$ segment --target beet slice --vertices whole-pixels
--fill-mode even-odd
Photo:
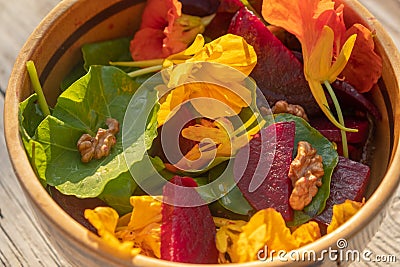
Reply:
[[[240,149],[237,154],[234,163],[234,175],[237,185],[250,204],[257,210],[259,210],[271,207],[280,212],[285,220],[289,221],[293,219],[293,211],[289,204],[289,198],[292,191],[292,185],[291,181],[288,177],[289,168],[292,161],[295,133],[295,123],[293,122],[284,122],[273,124],[262,130],[249,142],[249,145]],[[261,185],[255,190],[250,193],[253,178],[256,180],[262,179]],[[269,172],[267,167],[270,166]]]
[[[339,161],[331,179],[331,184],[330,195],[327,201],[325,210],[319,215],[314,218],[317,222],[328,225],[331,222],[333,210],[333,205],[344,203],[346,199],[361,202],[364,195],[370,175],[370,170],[368,166],[343,157],[339,157]]]
[[[356,129],[358,129],[358,132],[347,132],[346,134],[348,143],[357,144],[365,142],[367,140],[369,132],[369,123],[366,119],[346,117],[345,122],[346,127]],[[342,142],[341,133],[340,129],[333,125],[329,120],[324,117],[315,118],[311,119],[310,124],[329,140],[337,143]]]
[[[312,95],[307,82],[304,77],[303,66],[299,60],[294,56],[292,52],[281,43],[255,15],[245,8],[241,8],[236,14],[232,20],[229,30],[229,32],[243,37],[248,43],[254,47],[258,58],[258,62],[251,75],[256,81],[258,86],[268,101],[271,106],[278,100],[285,100],[290,103],[302,105],[308,115],[313,115],[321,112]]]
[[[244,6],[240,0],[221,0],[221,2],[217,12],[215,16],[208,26],[207,26],[205,30],[204,35],[212,39],[216,39],[228,33],[228,29],[231,21],[233,17],[238,10]]]
[[[381,120],[381,114],[377,107],[364,95],[360,93],[352,86],[348,82],[336,80],[332,85],[333,88],[342,107],[351,107],[365,111],[369,112],[372,116],[378,120]],[[327,98],[330,100],[330,97],[326,93]]]
[[[215,240],[216,230],[211,213],[207,205],[203,205],[194,207],[180,207],[171,205],[163,202],[162,207],[161,245],[161,259],[177,262],[205,264],[206,263],[217,263],[218,259],[218,252],[216,248]],[[164,186],[163,191],[163,198],[169,203],[173,203],[179,198],[180,202],[185,199],[192,204],[194,200],[198,203],[204,203],[200,196],[194,188],[198,185],[192,178],[175,176],[171,181]],[[185,187],[184,189],[192,188],[194,190],[184,191],[173,184]]]

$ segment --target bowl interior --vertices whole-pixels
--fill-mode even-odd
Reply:
[[[59,88],[62,80],[67,74],[81,59],[80,49],[83,44],[126,36],[132,36],[139,26],[141,15],[144,5],[143,1],[131,0],[89,1],[65,0],[60,3],[40,25],[27,42],[16,62],[7,91],[5,114],[5,127],[7,144],[14,168],[28,197],[42,214],[59,229],[67,227],[69,234],[79,243],[96,250],[107,251],[107,245],[99,248],[97,244],[99,240],[89,234],[87,230],[72,220],[53,202],[41,186],[30,165],[19,136],[18,127],[18,103],[28,97],[33,92],[24,66],[27,60],[33,60],[37,68],[44,91],[50,105],[54,105],[58,96],[61,92]],[[398,79],[400,74],[399,69],[399,56],[393,43],[379,24],[356,0],[343,1],[347,7],[345,11],[345,20],[349,23],[360,22],[376,32],[376,49],[383,59],[383,74],[377,86],[369,94],[382,113],[382,120],[376,122],[376,130],[374,142],[374,159],[371,164],[371,181],[368,187],[367,198],[376,195],[377,202],[366,204],[371,206],[370,210],[384,205],[394,191],[399,179],[400,168],[391,163],[399,160],[398,146],[399,138],[399,104]],[[351,231],[358,232],[374,215],[371,211],[365,211],[364,221]],[[329,242],[323,240],[319,243],[320,247],[327,246]],[[148,267],[153,265],[152,260],[147,260]],[[91,237],[82,240],[81,235],[87,235]],[[56,220],[61,217],[67,221]],[[387,174],[389,165],[392,170]],[[381,185],[384,178],[386,183]]]

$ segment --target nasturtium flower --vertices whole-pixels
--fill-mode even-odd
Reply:
[[[183,129],[182,132],[182,136],[187,139],[198,142],[185,156],[186,160],[182,160],[175,164],[176,167],[180,169],[200,169],[204,164],[209,163],[215,158],[222,157],[230,157],[236,154],[237,151],[248,143],[255,134],[263,127],[266,122],[262,120],[251,129],[247,129],[257,120],[259,116],[253,114],[248,121],[236,129],[228,118],[222,117],[214,121],[202,119],[196,124]],[[196,161],[201,157],[203,161]]]
[[[134,247],[134,243],[130,241],[121,241],[116,237],[115,232],[117,225],[119,217],[118,213],[113,209],[109,207],[98,207],[93,210],[87,209],[84,213],[85,218],[95,227],[99,236],[107,243],[118,251],[121,255],[126,256],[134,256],[140,253],[142,249]]]
[[[247,76],[252,72],[257,62],[257,56],[253,47],[246,42],[243,37],[231,34],[224,35],[206,44],[203,36],[200,33],[195,39],[192,45],[182,52],[168,57],[164,63],[165,68],[173,64],[177,64],[185,62],[210,62],[222,64],[234,68],[238,70]]]
[[[332,232],[343,224],[359,211],[364,204],[364,199],[362,202],[358,202],[350,200],[346,200],[344,203],[335,205],[333,207],[333,213],[331,222],[328,227],[327,229],[327,233],[331,233]]]
[[[237,263],[252,261],[256,260],[260,250],[264,250],[266,245],[269,251],[273,250],[277,251],[281,250],[290,251],[312,242],[321,237],[319,227],[316,222],[309,222],[302,225],[292,232],[286,225],[284,220],[281,214],[272,208],[268,208],[259,211],[251,217],[250,221],[248,222],[239,229],[231,230],[227,227],[221,226],[217,234],[217,248],[222,253],[227,252],[232,262]],[[228,243],[225,242],[228,238]]]
[[[345,38],[357,33],[357,38],[351,55],[348,63],[341,74],[342,78],[354,87],[358,92],[363,93],[370,91],[375,83],[376,84],[382,73],[382,58],[374,52],[375,46],[372,32],[361,24],[353,24],[346,32]]]
[[[356,34],[352,35],[341,45],[342,41],[342,37],[345,33],[345,28],[343,20],[343,4],[336,9],[334,8],[335,2],[331,0],[267,0],[263,2],[262,13],[264,18],[271,24],[282,27],[296,36],[301,43],[304,62],[304,71],[305,77],[309,84],[312,93],[316,101],[324,113],[331,122],[340,129],[350,131],[343,124],[338,122],[330,110],[322,85],[323,82],[326,85],[333,82],[345,67],[350,57],[356,38]]]
[[[85,216],[89,221],[97,230],[100,237],[112,246],[116,248],[122,255],[127,255],[134,256],[140,253],[146,255],[160,258],[161,232],[161,224],[162,220],[161,209],[161,202],[156,200],[150,196],[132,196],[130,200],[133,210],[130,214],[125,215],[120,218],[114,209],[107,207],[98,207],[93,210],[85,209]]]
[[[140,28],[131,42],[130,49],[132,57],[135,61],[140,60],[147,60],[152,59],[165,58],[172,54],[183,51],[195,38],[198,33],[202,33],[207,25],[210,21],[210,17],[202,18],[181,13],[182,5],[178,0],[148,0],[142,16],[142,20]]]
[[[211,102],[191,102],[196,110],[204,117],[215,118],[226,116],[232,116],[238,114],[243,107],[247,107],[252,101],[252,92],[242,84],[245,78],[251,73],[257,62],[257,56],[253,47],[246,42],[242,37],[230,34],[227,34],[211,42],[206,44],[202,35],[198,35],[192,45],[182,52],[172,55],[163,62],[163,66],[169,74],[168,88],[173,88],[163,103],[162,101],[158,117],[158,122],[159,126],[163,124],[174,108],[188,100],[196,98],[204,98],[216,100],[226,105],[230,110],[225,108],[221,109],[221,105],[216,106]],[[196,62],[202,62],[217,63],[214,65],[207,65],[206,70],[202,69],[207,75],[207,82],[201,82],[195,81],[191,82],[190,77],[194,69]],[[231,68],[238,70],[240,72],[233,72]],[[194,63],[192,64],[180,64],[186,62]]]

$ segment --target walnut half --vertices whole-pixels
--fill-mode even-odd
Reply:
[[[321,179],[324,174],[324,171],[322,162],[322,158],[312,146],[308,142],[302,141],[298,143],[297,155],[290,165],[289,173],[289,177],[292,181],[293,187],[294,187],[289,200],[290,206],[295,210],[302,210],[311,202],[313,197],[317,194],[319,188],[322,184]]]
[[[308,118],[306,113],[304,109],[299,105],[290,104],[283,100],[280,100],[276,102],[272,109],[272,112],[275,114],[284,113],[288,113],[302,118],[307,121],[308,121]]]
[[[85,163],[90,162],[93,158],[98,159],[105,157],[109,155],[112,147],[116,144],[116,139],[115,135],[119,132],[119,122],[111,117],[106,120],[106,125],[109,126],[107,130],[99,128],[95,137],[93,137],[88,134],[83,134],[80,138],[77,143],[77,148],[81,155],[81,161]]]

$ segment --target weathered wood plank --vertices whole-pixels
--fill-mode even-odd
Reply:
[[[0,22],[1,20],[0,31],[0,88],[5,89],[16,57],[19,51],[20,50],[30,34],[44,17],[59,1],[57,0],[42,0],[38,1],[24,0],[14,0],[12,1],[0,1]]]
[[[37,223],[14,174],[7,154],[3,132],[3,105],[4,99],[0,95],[0,130],[1,134],[0,141],[0,154],[1,158],[0,163],[0,208],[1,212],[0,221],[0,265],[9,266],[68,266],[68,263],[56,252],[47,239]]]

